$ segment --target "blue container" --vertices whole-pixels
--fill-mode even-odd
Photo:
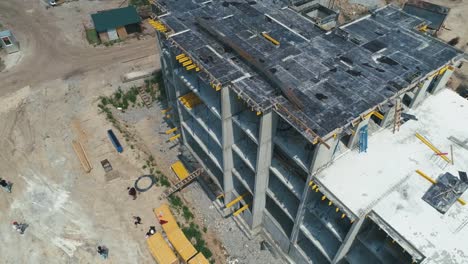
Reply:
[[[112,143],[118,152],[121,153],[123,152],[123,148],[119,141],[111,129],[107,131],[109,137]]]

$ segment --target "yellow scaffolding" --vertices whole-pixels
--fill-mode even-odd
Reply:
[[[166,131],[165,133],[168,135],[176,131],[177,131],[177,129],[179,128],[175,127],[173,128],[172,128]]]
[[[436,184],[437,182],[437,181],[433,179],[429,176],[420,170],[416,170],[416,174],[417,173],[424,178],[433,184]],[[458,198],[457,201],[462,205],[466,205],[466,203],[462,198]]]

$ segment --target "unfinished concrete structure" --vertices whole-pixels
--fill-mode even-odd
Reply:
[[[161,0],[153,2],[153,26],[159,30],[161,62],[167,96],[171,109],[168,115],[181,130],[183,143],[206,169],[224,199],[227,210],[231,210],[244,230],[251,235],[261,234],[273,241],[286,260],[294,263],[419,263],[436,259],[437,250],[428,252],[402,234],[375,211],[379,198],[387,196],[407,174],[398,175],[383,183],[374,196],[360,207],[355,204],[352,190],[342,193],[343,185],[355,186],[347,171],[375,179],[381,176],[358,172],[367,167],[358,157],[380,157],[367,152],[367,134],[376,131],[388,131],[389,125],[396,132],[407,118],[399,117],[419,105],[431,94],[439,92],[445,85],[461,55],[458,50],[418,31],[427,22],[389,6],[327,33],[303,13],[297,12],[284,1],[233,1]],[[332,163],[339,156],[358,156],[349,167],[338,167],[342,170],[327,184],[325,171],[338,166]],[[372,189],[373,185],[362,183],[365,188]],[[372,151],[379,148],[377,142]]]

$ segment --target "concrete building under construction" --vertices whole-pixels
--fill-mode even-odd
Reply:
[[[468,263],[468,254],[463,253],[468,235],[468,209],[463,207],[465,194],[468,151],[467,135],[468,101],[443,88],[463,56],[462,52],[424,33],[427,21],[405,13],[396,7],[387,6],[350,23],[331,29],[337,13],[310,1],[289,2],[281,0],[254,1],[182,0],[158,0],[152,3],[154,15],[151,23],[158,31],[162,70],[169,106],[168,115],[180,129],[182,142],[203,166],[223,197],[224,205],[249,236],[261,235],[269,239],[287,261],[294,263]],[[453,144],[452,154],[446,149]]]

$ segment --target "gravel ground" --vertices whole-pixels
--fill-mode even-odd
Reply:
[[[286,263],[267,250],[261,250],[260,246],[262,239],[260,235],[251,240],[246,237],[232,218],[224,218],[215,207],[198,182],[191,184],[185,191],[184,197],[191,202],[195,209],[195,214],[201,217],[204,224],[208,229],[216,234],[222,243],[226,251],[226,263],[258,264],[263,263],[268,263],[273,264]]]

